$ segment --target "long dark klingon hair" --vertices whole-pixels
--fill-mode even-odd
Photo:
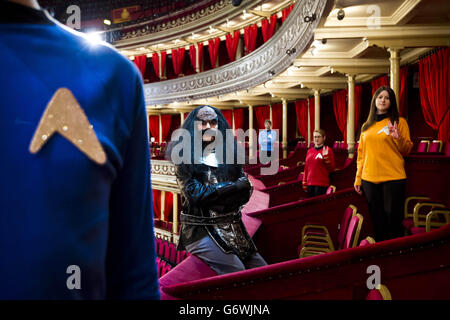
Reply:
[[[396,97],[394,91],[390,87],[386,86],[382,86],[377,89],[372,98],[368,117],[366,121],[362,126],[362,133],[368,129],[376,122],[377,117],[376,110],[377,112],[376,103],[376,98],[380,95],[382,91],[387,91],[389,96],[390,106],[387,112],[388,117],[393,125],[396,120],[398,124],[399,118],[399,114],[397,106]]]
[[[224,140],[222,145],[223,163],[218,165],[218,175],[224,178],[233,177],[239,177],[243,166],[237,163],[237,155],[238,151],[237,146],[237,142],[235,138],[227,139],[226,130],[231,129],[227,121],[219,109],[209,106],[216,112],[218,119],[218,131],[220,131]],[[182,165],[192,172],[200,171],[204,169],[202,164],[195,164],[194,153],[194,139],[195,121],[202,121],[197,118],[197,112],[205,106],[200,106],[191,111],[181,127],[183,129],[189,131],[190,135],[191,151],[189,163],[182,163],[177,165]],[[166,153],[166,159],[167,159],[173,162],[171,157],[173,148],[180,143],[182,143],[182,139],[174,133],[169,144]],[[233,159],[232,163],[226,163],[227,153],[228,150],[233,150]],[[181,151],[179,155],[183,156],[183,151]]]

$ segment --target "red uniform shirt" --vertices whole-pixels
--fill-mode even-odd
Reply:
[[[326,186],[326,187],[330,185],[329,173],[335,170],[335,163],[334,154],[331,148],[327,147],[328,149],[328,155],[323,155],[324,148],[317,149],[313,147],[308,150],[306,157],[303,179],[303,185],[322,186]]]

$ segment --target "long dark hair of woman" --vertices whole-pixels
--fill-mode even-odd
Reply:
[[[376,100],[382,91],[387,91],[389,96],[390,106],[387,112],[388,117],[393,125],[396,120],[398,122],[399,118],[399,114],[397,106],[396,97],[394,91],[390,87],[386,86],[382,86],[377,89],[372,98],[370,108],[369,114],[366,122],[362,126],[361,132],[363,132],[370,128],[376,121],[377,117],[376,110],[377,112],[376,104]]]

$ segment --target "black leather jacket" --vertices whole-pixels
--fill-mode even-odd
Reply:
[[[233,253],[243,260],[256,251],[256,249],[241,220],[241,209],[248,201],[252,192],[252,188],[242,169],[231,171],[225,176],[221,175],[217,168],[201,164],[195,165],[177,165],[175,171],[181,191],[182,211],[180,221],[182,225],[178,249],[183,250],[185,246],[199,240],[208,234],[224,252]]]

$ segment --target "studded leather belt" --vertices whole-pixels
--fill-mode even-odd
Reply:
[[[210,217],[197,216],[185,214],[181,212],[180,215],[180,222],[186,225],[197,225],[199,226],[214,225],[239,222],[241,218],[241,212],[239,211],[237,212],[233,212]]]

